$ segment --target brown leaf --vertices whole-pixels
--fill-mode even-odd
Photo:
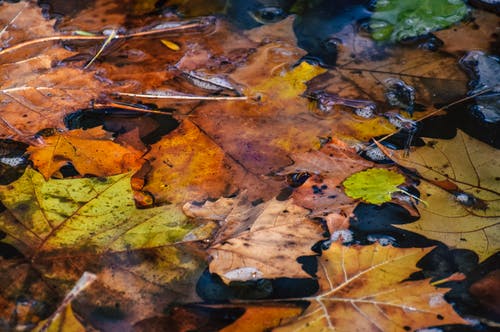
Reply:
[[[220,220],[221,228],[208,251],[212,258],[209,267],[211,272],[219,275],[227,282],[239,280],[251,280],[255,279],[287,277],[304,278],[310,277],[295,259],[300,256],[314,255],[311,247],[322,238],[322,230],[321,226],[307,218],[308,211],[294,204],[290,201],[281,201],[273,200],[254,206],[243,197],[234,199],[232,210]],[[229,210],[226,199],[220,202],[221,207],[214,207],[214,204],[207,204],[207,211],[202,208],[192,208],[192,204],[185,205],[184,209],[190,215],[206,215],[220,217],[220,212],[225,213]]]
[[[494,31],[499,28],[500,22],[498,15],[483,10],[471,9],[471,19],[460,23],[451,29],[446,29],[434,32],[433,34],[444,42],[443,50],[452,53],[457,53],[461,56],[466,52],[473,50],[480,50],[489,53],[494,54],[495,52],[493,45],[496,41],[498,44],[498,35],[495,35]]]
[[[356,246],[346,247],[335,241],[320,257],[320,294],[310,299],[311,304],[299,319],[275,330],[278,331],[303,331],[307,330],[342,331],[358,330],[363,331],[384,331],[415,330],[425,327],[446,324],[468,324],[456,314],[450,304],[445,302],[443,295],[448,290],[431,286],[428,280],[404,281],[411,273],[417,271],[416,264],[430,249],[384,247],[378,244],[367,246]]]
[[[470,286],[469,291],[477,300],[487,308],[500,315],[500,300],[497,295],[500,291],[500,270],[498,269],[489,273],[482,278]]]
[[[25,47],[16,51],[3,54],[0,64],[0,74],[3,78],[0,87],[0,138],[11,138],[26,141],[34,134],[45,128],[64,128],[63,117],[67,114],[75,110],[88,107],[91,100],[98,97],[107,85],[95,79],[93,73],[77,68],[61,65],[59,62],[75,54],[58,45],[44,43],[30,47]],[[4,29],[1,38],[8,38],[3,46],[12,46],[21,42],[38,37],[50,37],[56,35],[52,27],[55,21],[48,21],[43,18],[41,11],[34,2],[20,2],[16,4],[5,4],[0,7],[0,26]]]

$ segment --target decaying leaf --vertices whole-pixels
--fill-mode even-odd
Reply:
[[[91,178],[62,180],[44,179],[42,175],[29,168],[20,179],[7,186],[0,186],[0,199],[7,209],[0,216],[0,230],[8,235],[2,241],[11,244],[30,259],[26,271],[34,270],[46,288],[51,284],[52,290],[65,294],[67,283],[73,283],[85,271],[92,271],[98,275],[98,287],[88,291],[98,297],[102,303],[114,303],[119,293],[123,311],[130,315],[123,318],[131,323],[139,319],[143,319],[158,311],[160,303],[165,305],[179,297],[178,293],[193,282],[193,278],[199,270],[199,261],[174,247],[175,243],[182,241],[195,226],[187,221],[181,210],[172,205],[140,210],[135,208],[130,183],[131,174],[124,174],[106,178]],[[153,300],[162,292],[166,298]],[[141,310],[134,310],[134,305],[141,304]],[[7,275],[15,271],[3,270]],[[33,283],[36,279],[25,282]]]
[[[84,131],[80,129],[57,134],[43,139],[43,144],[29,147],[30,159],[33,161],[34,165],[47,180],[55,173],[62,167],[70,162],[81,175],[91,175],[104,177],[128,172],[139,169],[142,163],[141,160],[142,153],[131,147],[125,147],[113,142],[109,134],[99,128],[95,128]]]
[[[13,138],[29,142],[29,137],[46,128],[64,128],[63,118],[66,114],[81,108],[87,108],[91,100],[97,98],[101,92],[109,85],[94,78],[94,73],[67,65],[61,64],[61,61],[75,54],[58,45],[45,44],[41,47],[23,48],[17,51],[3,54],[0,63],[0,74],[3,78],[0,87],[0,138]],[[42,17],[41,9],[32,1],[22,1],[16,4],[7,4],[0,6],[0,25],[2,29],[0,36],[3,41],[3,48],[36,37],[49,37],[56,34],[52,27],[55,21],[47,21]],[[37,28],[32,32],[33,26]]]
[[[409,248],[405,249],[379,245],[347,247],[335,242],[320,256],[320,281],[321,293],[310,299],[312,303],[298,320],[276,329],[276,331],[349,331],[353,330],[372,331],[385,331],[416,330],[420,328],[445,324],[466,324],[466,322],[456,314],[450,304],[445,301],[443,295],[448,290],[431,286],[428,280],[404,281],[410,274],[418,270],[415,265],[430,249]]]
[[[300,185],[293,193],[292,197],[295,204],[311,210],[311,217],[318,217],[325,220],[332,237],[342,237],[345,241],[349,241],[349,220],[357,203],[345,194],[341,186],[342,182],[349,176],[373,166],[373,163],[360,157],[353,148],[337,138],[333,138],[318,151],[312,151],[291,155],[294,163],[278,173],[287,175],[293,186]],[[294,179],[303,177],[308,178],[303,184],[295,183]]]
[[[347,195],[355,199],[362,198],[364,201],[375,204],[381,204],[389,201],[392,199],[391,195],[395,192],[401,191],[398,186],[404,183],[405,179],[403,175],[390,170],[379,168],[371,168],[362,172],[356,173],[347,178],[343,183]]]
[[[320,225],[307,218],[308,211],[288,201],[279,201],[275,199],[254,206],[243,197],[237,199],[228,210],[228,200],[224,199],[217,205],[208,203],[205,209],[188,204],[184,206],[184,210],[191,216],[210,216],[220,222],[221,229],[214,239],[214,243],[207,251],[212,257],[209,266],[210,271],[221,276],[224,281],[253,280],[265,278],[293,277],[300,278],[309,277],[296,260],[299,256],[315,255],[311,248],[314,244],[322,239],[322,230]]]
[[[421,183],[418,188],[421,192],[421,196],[428,206],[419,205],[420,219],[414,223],[396,226],[404,229],[413,231],[431,238],[442,241],[451,247],[471,249],[475,251],[482,261],[500,249],[500,230],[498,226],[500,214],[500,184],[498,180],[498,175],[500,152],[496,149],[469,136],[459,130],[456,136],[453,140],[431,139],[426,139],[426,146],[414,149],[406,159],[402,153],[394,152],[390,155],[397,163],[405,167],[415,169],[426,181]]]

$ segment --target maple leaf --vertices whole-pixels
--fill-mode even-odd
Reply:
[[[500,214],[500,197],[498,179],[496,174],[499,167],[500,154],[498,150],[471,137],[459,130],[455,138],[451,140],[435,139],[425,139],[427,144],[422,147],[414,148],[408,157],[399,152],[387,151],[389,156],[400,165],[417,170],[421,177],[426,180],[418,186],[422,198],[428,205],[418,205],[420,219],[413,223],[396,226],[443,242],[452,247],[469,249],[475,251],[482,261],[500,249],[498,221]]]
[[[141,165],[141,159],[142,153],[131,147],[124,147],[110,140],[110,135],[100,128],[85,130],[80,129],[57,134],[43,139],[43,144],[29,147],[27,151],[30,153],[30,159],[33,161],[34,165],[46,179],[50,178],[54,173],[58,172],[60,168],[70,162],[81,175],[90,175],[102,177],[124,173],[139,169]]]
[[[216,144],[194,124],[186,118],[178,128],[164,137],[157,143],[153,144],[149,153],[144,158],[148,160],[153,169],[146,177],[146,185],[144,189],[152,193],[158,202],[184,203],[189,200],[198,200],[230,194],[236,190],[238,184],[243,183],[253,187],[255,191],[267,190],[267,185],[251,175],[247,175],[245,170],[225,153],[221,147]]]
[[[210,271],[221,276],[224,281],[249,280],[265,278],[292,277],[300,278],[309,277],[296,260],[298,256],[314,255],[311,247],[321,239],[322,229],[317,223],[310,221],[307,217],[308,211],[288,201],[277,201],[276,199],[254,206],[243,196],[232,202],[226,199],[213,203],[207,203],[206,208],[190,204],[184,205],[184,211],[190,216],[208,216],[221,222],[221,227],[208,251],[212,258],[209,264]]]
[[[48,287],[60,294],[65,292],[67,284],[75,281],[85,271],[91,270],[98,275],[97,285],[88,290],[90,303],[92,297],[99,297],[102,303],[115,303],[118,296],[121,300],[124,312],[128,313],[126,320],[132,323],[156,312],[160,306],[174,300],[184,290],[183,299],[189,293],[185,287],[192,287],[193,279],[200,268],[199,261],[173,246],[185,237],[197,238],[189,235],[195,225],[188,222],[181,210],[172,205],[140,210],[135,208],[130,183],[131,174],[124,174],[106,178],[91,178],[62,180],[44,179],[42,175],[29,168],[21,178],[9,185],[0,187],[0,199],[7,209],[0,216],[0,230],[7,235],[2,241],[15,247],[29,259],[29,264],[19,264],[19,268],[26,271],[23,276],[36,275],[35,281],[41,278],[40,297],[47,293],[43,288]],[[5,296],[20,295],[25,289],[15,288]],[[6,275],[16,272],[15,263],[4,270]],[[154,298],[162,293],[166,296],[160,300]],[[133,309],[139,303],[143,308],[139,311]],[[34,282],[26,279],[27,284]]]
[[[0,74],[3,78],[0,89],[0,138],[10,138],[27,141],[29,137],[46,128],[64,128],[63,119],[64,115],[81,108],[87,108],[91,100],[97,98],[108,85],[94,78],[94,73],[62,64],[59,62],[75,54],[58,45],[47,46],[45,43],[43,48],[38,46],[22,49],[2,55],[2,60],[0,64]],[[43,18],[40,8],[33,1],[23,2],[15,4],[5,4],[0,7],[0,24],[3,28],[0,37],[3,41],[3,46],[10,46],[35,37],[47,37],[54,36],[55,32],[52,27],[56,20],[48,21]],[[35,25],[37,29],[32,30]]]
[[[411,248],[405,249],[376,244],[369,246],[355,246],[347,247],[335,241],[322,255],[319,260],[320,268],[320,294],[310,299],[311,304],[297,320],[276,329],[276,331],[305,331],[309,330],[336,331],[350,331],[354,329],[366,331],[396,331],[404,329],[415,330],[425,327],[446,324],[467,324],[464,320],[457,315],[449,304],[445,301],[443,296],[447,289],[439,288],[430,285],[428,280],[404,281],[410,274],[418,270],[415,265],[430,249]]]
[[[255,332],[266,331],[279,325],[283,320],[290,319],[299,315],[303,310],[299,307],[291,305],[273,305],[263,305],[255,306],[249,305],[245,306],[245,313],[232,324],[227,326],[220,330],[222,332],[237,332],[241,331],[250,332]]]

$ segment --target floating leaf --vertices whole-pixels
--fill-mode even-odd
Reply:
[[[426,146],[414,148],[408,157],[399,152],[389,152],[392,159],[404,167],[416,169],[425,180],[418,186],[422,199],[427,202],[427,206],[419,205],[420,219],[413,223],[396,226],[443,242],[452,247],[470,249],[476,252],[482,261],[500,249],[499,219],[500,215],[500,186],[497,175],[499,167],[500,151],[469,136],[459,130],[456,136],[453,140],[433,139],[426,139]]]
[[[438,288],[430,285],[429,280],[404,281],[409,275],[418,270],[415,265],[431,249],[412,248],[404,249],[376,244],[368,246],[355,246],[347,247],[335,242],[319,258],[320,284],[321,290],[319,295],[310,298],[311,304],[297,320],[275,330],[278,331],[350,331],[354,329],[362,331],[381,331],[416,330],[420,328],[445,324],[467,324],[454,311],[451,305],[446,302],[443,295],[448,289]]]
[[[444,0],[401,0],[397,1],[393,0],[376,1],[375,11],[371,17],[370,26],[373,31],[372,35],[374,39],[379,40],[391,39],[392,40],[400,40],[426,34],[432,31],[447,27],[461,20],[468,12],[467,7],[463,1],[459,0],[452,1]]]
[[[371,168],[371,169],[361,172],[352,175],[343,182],[346,194],[351,197],[356,199],[360,198],[369,203],[380,204],[390,201],[392,193],[400,191],[398,186],[405,182],[405,178],[400,174],[390,170],[378,168]]]
[[[141,160],[142,153],[131,147],[125,147],[113,142],[105,131],[99,128],[95,128],[87,130],[75,130],[44,138],[42,145],[34,146],[29,147],[30,157],[37,169],[48,179],[62,167],[70,162],[81,175],[108,176],[127,172],[139,169],[142,163]]]
[[[221,224],[221,229],[214,239],[214,243],[207,252],[212,256],[209,266],[210,271],[219,275],[226,282],[241,280],[254,280],[264,278],[292,277],[299,278],[305,278],[310,277],[295,259],[300,256],[315,255],[311,248],[314,244],[322,239],[322,231],[321,226],[307,218],[308,211],[288,201],[273,200],[254,206],[244,196],[239,198],[228,208],[228,200],[224,199],[218,204],[206,203],[207,207],[205,208],[190,204],[185,205],[184,210],[191,216],[214,215]]]
[[[0,63],[0,74],[2,78],[0,85],[0,138],[13,138],[26,141],[32,135],[45,128],[64,128],[63,117],[69,112],[88,107],[91,100],[96,98],[109,85],[94,78],[94,73],[69,66],[63,66],[58,63],[75,54],[58,45],[48,45],[44,43],[43,47],[35,46],[4,54]],[[53,28],[55,20],[48,21],[43,18],[40,8],[33,1],[23,1],[16,4],[8,4],[0,6],[0,26],[3,32],[0,36],[3,48],[37,37],[48,37],[57,35]]]

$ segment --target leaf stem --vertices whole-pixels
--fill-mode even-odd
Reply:
[[[407,191],[400,188],[398,188],[398,191],[403,193],[420,202],[424,204],[425,207],[427,207],[429,206],[427,202],[414,195]]]

